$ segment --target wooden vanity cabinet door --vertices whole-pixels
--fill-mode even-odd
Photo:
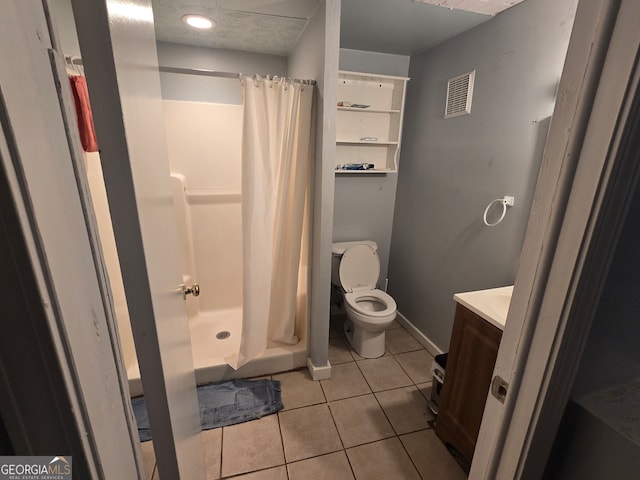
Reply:
[[[456,310],[440,403],[435,432],[445,445],[453,446],[470,464],[472,459],[501,338],[502,331],[466,308],[458,304]]]

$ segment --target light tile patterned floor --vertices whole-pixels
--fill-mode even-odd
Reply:
[[[433,358],[405,329],[395,322],[386,335],[387,354],[377,359],[363,359],[352,350],[342,335],[342,318],[333,316],[330,333],[329,361],[332,365],[332,379],[314,382],[305,369],[273,375],[272,379],[281,381],[284,409],[277,414],[253,421],[203,432],[207,480],[230,478],[249,480],[404,480],[464,480],[465,474],[436,436],[429,423],[434,419],[427,405],[431,384],[430,368]],[[159,480],[151,441],[141,444],[147,470],[152,480]]]

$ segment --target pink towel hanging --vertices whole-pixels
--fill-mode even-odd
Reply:
[[[85,152],[97,152],[98,148],[93,121],[87,86],[85,77],[81,76],[69,76],[76,113],[80,137],[83,148]]]

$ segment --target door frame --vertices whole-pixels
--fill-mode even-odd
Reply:
[[[0,408],[12,448],[17,455],[72,455],[74,475],[84,478],[142,478],[145,472],[129,398],[125,371],[120,354],[108,283],[86,181],[75,117],[59,47],[46,1],[9,2],[0,23],[0,31],[9,50],[0,48],[4,63],[11,66],[0,78],[0,258],[3,265],[0,301],[5,307],[0,336]]]
[[[629,149],[638,113],[637,96],[640,74],[638,63],[640,20],[640,4],[626,0],[602,0],[579,3],[542,164],[505,330],[494,372],[510,384],[504,404],[489,394],[469,478],[506,479],[541,477],[574,381],[623,222],[640,174],[637,158]]]

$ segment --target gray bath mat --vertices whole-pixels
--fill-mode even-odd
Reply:
[[[236,424],[260,418],[266,415],[275,413],[283,408],[279,381],[263,379],[257,380],[244,380],[235,379],[201,386],[196,389],[200,408],[200,417],[203,430]],[[138,428],[140,442],[151,440],[151,434],[144,397],[137,397],[132,399],[132,405]]]

